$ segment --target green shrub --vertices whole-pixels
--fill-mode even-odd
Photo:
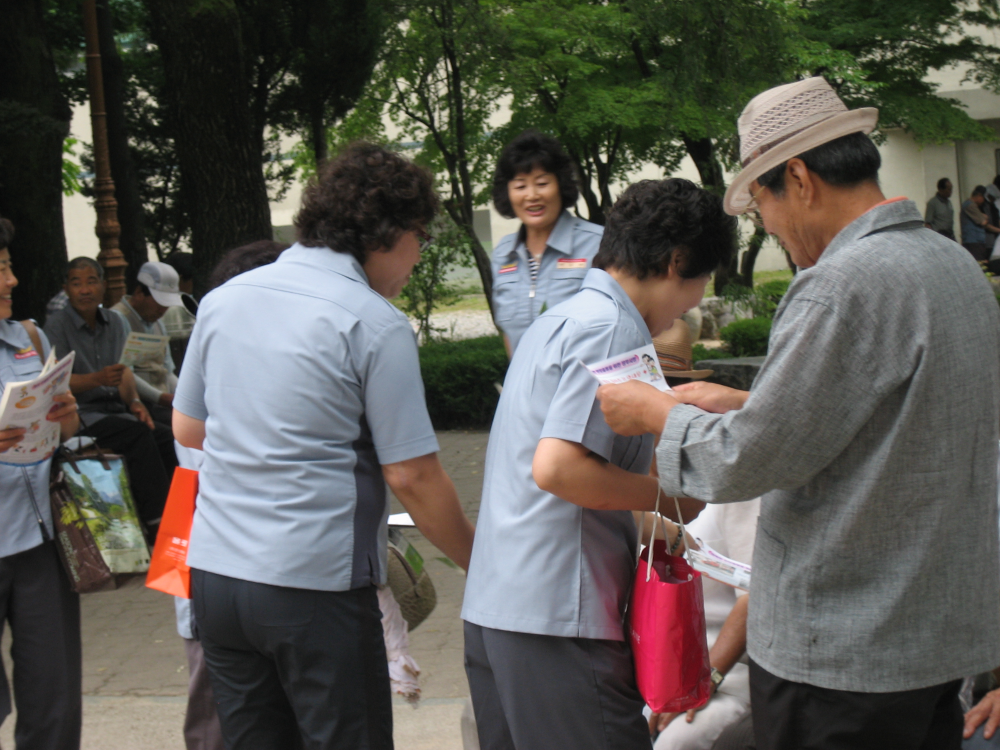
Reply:
[[[692,361],[696,364],[700,361],[704,360],[723,359],[732,358],[734,355],[723,349],[708,349],[703,344],[697,343],[692,346]]]
[[[490,426],[500,396],[493,383],[504,381],[508,361],[502,340],[498,335],[457,341],[431,341],[420,347],[419,356],[429,413],[435,429],[485,428]]]
[[[762,356],[766,354],[768,341],[771,328],[771,320],[767,318],[751,318],[738,320],[724,327],[720,332],[720,337],[728,346],[729,352],[736,357]]]
[[[755,318],[772,318],[782,298],[787,291],[790,281],[778,279],[762,283],[752,289],[737,283],[729,283],[723,291],[723,296],[729,303],[734,314],[738,306],[747,307]]]

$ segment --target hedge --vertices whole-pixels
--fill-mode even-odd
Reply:
[[[768,318],[751,318],[737,320],[724,327],[720,332],[720,337],[728,346],[728,351],[736,357],[762,356],[766,354],[772,321]]]
[[[501,339],[498,335],[457,341],[430,341],[419,348],[419,357],[429,413],[435,429],[489,428],[500,396],[494,384],[503,382],[509,362]]]

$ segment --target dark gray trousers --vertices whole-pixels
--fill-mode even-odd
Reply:
[[[53,543],[47,541],[36,548],[0,559],[0,633],[5,623],[9,623],[12,635],[13,689],[18,714],[14,734],[17,750],[79,750],[82,715],[82,675],[79,596],[72,592]],[[11,695],[5,671],[0,667],[0,722],[11,712]]]
[[[471,690],[481,750],[649,750],[652,744],[647,722],[642,713],[644,702],[636,687],[630,649],[625,642],[528,634],[486,628],[465,622],[465,664]]]
[[[229,750],[392,750],[392,710],[388,668],[375,587],[339,592],[296,589],[250,582],[192,569],[193,611],[210,676],[225,744]]]
[[[225,746],[223,741],[219,718],[202,647],[199,641],[191,639],[184,639],[189,671],[188,700],[183,728],[186,750],[224,750]]]

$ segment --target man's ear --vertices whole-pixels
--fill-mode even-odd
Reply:
[[[798,158],[788,160],[785,179],[785,190],[794,192],[800,201],[808,205],[814,200],[816,191],[815,176],[810,172],[803,161]]]

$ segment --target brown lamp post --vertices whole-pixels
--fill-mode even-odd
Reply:
[[[82,5],[86,45],[86,61],[92,128],[95,169],[95,207],[97,215],[96,233],[99,239],[100,251],[97,259],[104,270],[106,286],[104,305],[109,307],[117,302],[125,292],[125,282],[124,275],[127,264],[119,248],[120,226],[117,217],[117,203],[114,196],[115,187],[111,175],[108,147],[103,83],[96,11],[96,0],[82,0]]]

